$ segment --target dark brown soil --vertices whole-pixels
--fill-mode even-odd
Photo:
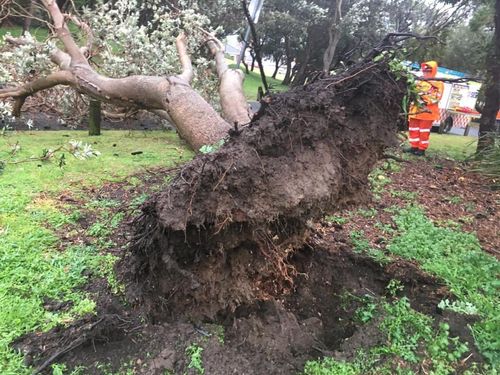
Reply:
[[[450,294],[437,280],[422,273],[414,263],[401,261],[384,268],[364,256],[352,252],[341,239],[314,237],[312,250],[308,248],[297,253],[291,262],[300,273],[295,282],[296,287],[290,294],[241,306],[234,313],[222,316],[211,322],[190,322],[181,318],[157,324],[144,323],[134,311],[121,305],[116,297],[101,298],[99,315],[78,322],[68,328],[59,328],[43,335],[28,335],[16,346],[28,355],[28,360],[40,364],[37,355],[45,359],[66,348],[75,347],[61,358],[70,367],[85,366],[87,374],[104,374],[106,369],[116,371],[126,364],[140,374],[164,374],[167,369],[177,373],[185,373],[189,363],[185,350],[190,345],[195,343],[203,348],[203,365],[207,374],[288,374],[300,372],[306,361],[327,355],[340,359],[352,359],[359,348],[366,348],[383,342],[383,336],[375,325],[362,325],[354,319],[354,312],[361,305],[353,301],[346,306],[342,301],[344,291],[359,296],[370,294],[375,298],[385,296],[387,283],[393,279],[401,280],[406,289],[401,293],[408,296],[413,308],[449,323],[453,334],[458,335],[473,346],[473,340],[468,330],[463,329],[466,320],[460,316],[443,316],[435,308],[436,304]],[[474,350],[474,361],[482,360]],[[106,286],[101,285],[101,294]]]

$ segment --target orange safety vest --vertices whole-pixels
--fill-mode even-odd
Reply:
[[[419,96],[419,104],[412,103],[409,113],[409,118],[424,120],[430,120],[434,121],[439,119],[440,116],[439,111],[438,104],[444,92],[444,86],[443,82],[437,81],[417,81],[417,89]],[[426,65],[432,67],[431,77],[435,77],[437,73],[437,63],[433,60],[428,62],[422,63],[422,66]]]

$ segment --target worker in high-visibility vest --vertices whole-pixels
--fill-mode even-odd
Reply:
[[[418,80],[417,85],[419,99],[417,103],[412,103],[409,113],[409,140],[411,147],[405,151],[421,156],[425,155],[425,151],[429,145],[430,132],[432,127],[433,122],[439,119],[439,111],[438,104],[443,94],[444,88],[443,82],[428,80],[427,79],[436,77],[438,66],[436,61],[429,61],[421,64],[421,68],[424,80]]]

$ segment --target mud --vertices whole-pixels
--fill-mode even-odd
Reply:
[[[449,291],[435,279],[425,274],[413,263],[402,261],[383,267],[365,256],[352,252],[342,238],[331,238],[314,235],[308,246],[297,252],[290,261],[299,274],[294,281],[295,288],[288,294],[239,306],[235,311],[209,322],[193,322],[179,317],[169,322],[144,323],[137,309],[125,308],[116,297],[111,297],[104,292],[106,285],[98,283],[93,287],[101,292],[98,316],[89,317],[66,328],[57,328],[44,335],[32,334],[22,339],[16,346],[27,355],[28,362],[39,366],[59,352],[60,358],[70,369],[85,365],[85,374],[103,374],[110,371],[133,369],[138,374],[164,374],[166,370],[176,373],[197,373],[188,369],[190,361],[185,349],[194,343],[203,348],[203,366],[206,374],[284,374],[299,373],[307,360],[328,356],[340,359],[352,359],[359,349],[382,343],[384,338],[377,326],[377,321],[364,325],[355,319],[355,312],[361,304],[353,300],[346,304],[342,296],[346,294],[361,296],[368,294],[376,298],[387,297],[386,287],[392,279],[400,280],[405,289],[399,293],[408,296],[413,308],[433,316],[437,323],[447,321],[451,328],[451,333],[468,342],[473,351],[473,361],[481,361],[481,357],[474,350],[473,339],[466,327],[469,318],[441,313],[435,307],[440,300],[449,296]]]
[[[289,261],[295,250],[301,247],[309,234],[311,221],[346,205],[366,201],[368,196],[367,175],[386,147],[393,144],[404,86],[402,82],[396,82],[384,64],[366,64],[353,68],[342,75],[317,81],[306,86],[270,98],[258,118],[242,129],[235,129],[223,147],[212,154],[200,156],[186,165],[170,185],[144,205],[142,215],[136,221],[136,233],[129,262],[130,276],[136,283],[135,290],[129,289],[129,299],[143,305],[153,320],[164,321],[183,316],[196,320],[212,319],[221,314],[232,313],[241,305],[287,293],[294,287],[293,279],[297,271]]]

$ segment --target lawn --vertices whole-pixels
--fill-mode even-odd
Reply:
[[[257,98],[258,88],[263,86],[258,68],[254,72],[250,71],[249,74],[245,74],[244,88],[243,87],[246,98],[250,101],[255,101]],[[270,92],[279,92],[286,91],[290,88],[288,86],[282,85],[281,80],[274,79],[270,77],[267,77],[268,83],[270,86]],[[229,67],[235,68],[234,63]],[[244,71],[243,66],[240,70]]]
[[[477,138],[475,137],[455,135],[432,133],[431,136],[429,146],[427,153],[430,156],[445,156],[455,160],[463,160],[473,156],[476,150],[477,142]]]
[[[12,340],[27,332],[38,330],[46,330],[58,324],[67,324],[76,317],[93,311],[95,304],[85,293],[76,289],[86,282],[85,270],[94,269],[103,275],[113,271],[108,257],[101,254],[99,247],[74,245],[62,248],[56,230],[69,225],[75,225],[79,215],[78,211],[66,212],[64,202],[58,198],[66,193],[91,202],[93,197],[86,195],[86,188],[93,187],[97,188],[107,182],[122,181],[128,176],[157,166],[172,166],[190,159],[193,155],[173,132],[153,132],[105,131],[101,137],[89,137],[86,132],[70,131],[62,132],[36,132],[8,133],[0,139],[0,160],[5,161],[0,179],[0,373],[4,375],[15,375],[31,373],[22,363],[22,358],[8,347]],[[42,155],[45,149],[54,149],[67,144],[71,139],[91,144],[94,149],[100,152],[100,156],[86,160],[79,160],[65,152],[66,165],[58,167],[58,159],[50,162],[22,161]],[[64,313],[50,312],[43,308],[45,300],[71,301],[73,307]],[[136,156],[130,153],[141,151]],[[19,150],[12,156],[14,148]]]

